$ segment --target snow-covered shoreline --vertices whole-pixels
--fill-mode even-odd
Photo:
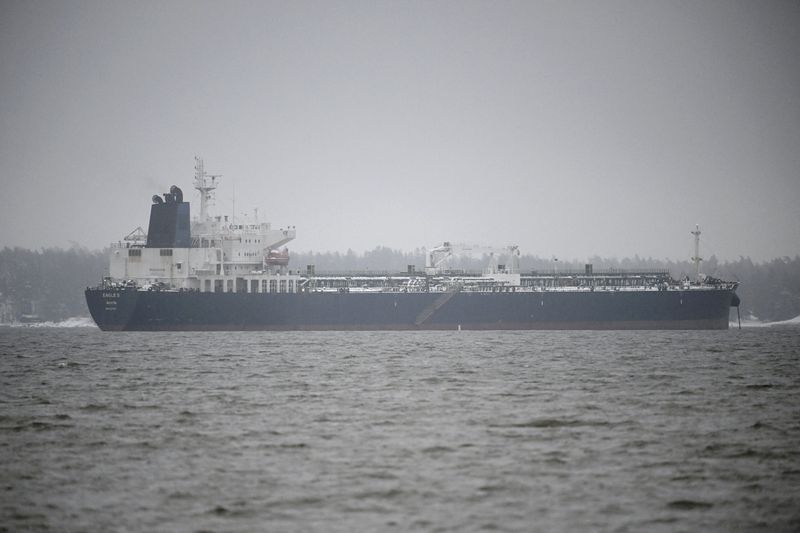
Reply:
[[[744,329],[745,327],[754,328],[780,326],[800,326],[800,315],[791,319],[781,321],[769,322],[763,322],[756,319],[746,319],[741,321],[741,325]],[[739,327],[737,321],[730,321],[730,327],[733,328]]]
[[[72,317],[61,321],[56,322],[52,321],[29,323],[20,323],[0,324],[0,327],[50,328],[68,328],[87,327],[94,328],[98,327],[90,317]],[[764,322],[754,319],[748,319],[742,320],[741,325],[744,328],[756,328],[780,326],[800,326],[800,315],[791,319],[781,321],[769,322]],[[732,320],[729,324],[731,328],[738,328],[738,323]]]
[[[37,328],[65,328],[88,327],[97,327],[91,317],[72,317],[58,322],[50,321],[25,323],[15,322],[17,323],[2,324],[3,327],[14,327]]]

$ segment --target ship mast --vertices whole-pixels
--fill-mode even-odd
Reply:
[[[216,179],[222,175],[210,175],[205,172],[203,160],[195,155],[195,173],[194,188],[200,192],[200,213],[199,217],[200,221],[205,222],[208,218],[208,203],[213,200],[213,192],[216,188]]]
[[[703,260],[700,256],[700,238],[701,232],[697,224],[695,231],[691,232],[695,238],[695,251],[692,260],[695,266],[695,280],[700,283],[700,264]]]

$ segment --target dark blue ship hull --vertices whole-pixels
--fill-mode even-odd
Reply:
[[[92,288],[86,290],[87,305],[98,327],[106,331],[211,330],[418,330],[474,329],[479,330],[558,329],[728,329],[730,306],[738,304],[738,298],[732,289],[648,291],[588,291],[405,293],[378,292],[372,293],[231,293],[152,291]]]

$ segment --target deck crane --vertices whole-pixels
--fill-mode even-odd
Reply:
[[[436,275],[443,271],[451,258],[462,255],[473,256],[477,254],[489,255],[489,264],[484,273],[488,275],[505,274],[519,274],[519,249],[517,245],[511,245],[504,248],[456,243],[446,241],[441,245],[433,248],[426,253],[426,261],[425,272],[429,275]],[[509,257],[509,263],[501,265],[497,262],[500,257]]]

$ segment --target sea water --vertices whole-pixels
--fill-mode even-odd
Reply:
[[[800,527],[800,327],[690,332],[477,332],[107,333],[85,328],[0,328],[0,531],[797,531]]]

